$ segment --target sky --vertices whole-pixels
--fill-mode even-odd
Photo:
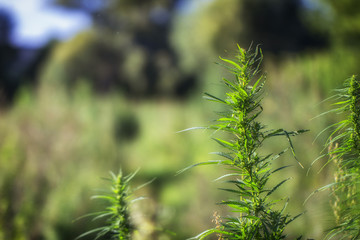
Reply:
[[[179,1],[177,6],[176,7],[178,11],[179,12],[185,14],[190,13],[197,10],[198,9],[202,7],[203,7],[204,4],[207,4],[214,0],[182,0],[180,1]]]
[[[66,40],[72,37],[79,32],[91,26],[91,18],[83,12],[77,11],[71,11],[67,9],[51,5],[52,0],[0,0],[0,8],[8,10],[14,15],[15,25],[14,31],[11,38],[14,45],[26,47],[37,48],[42,46],[53,39],[62,40]]]

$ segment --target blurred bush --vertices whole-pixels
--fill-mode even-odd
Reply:
[[[72,222],[78,217],[101,208],[90,201],[90,196],[95,194],[95,189],[103,184],[100,177],[107,176],[107,172],[122,166],[127,173],[142,167],[134,184],[144,183],[155,177],[155,182],[138,194],[146,196],[150,199],[142,202],[143,206],[135,206],[135,221],[139,226],[142,236],[149,236],[149,239],[156,239],[161,236],[166,239],[184,239],[200,231],[202,226],[209,224],[207,213],[191,205],[198,204],[211,209],[214,201],[200,202],[209,197],[204,191],[196,191],[207,186],[210,173],[185,174],[180,177],[175,177],[175,172],[187,165],[200,161],[210,151],[209,144],[205,143],[204,135],[175,134],[180,130],[192,125],[202,125],[204,116],[201,104],[195,102],[185,105],[180,102],[156,101],[139,103],[127,100],[117,95],[97,96],[86,82],[79,82],[71,92],[52,85],[42,85],[36,94],[26,89],[19,93],[14,107],[3,116],[0,122],[1,155],[0,184],[1,193],[0,208],[0,239],[72,239],[91,228],[95,223],[84,221]],[[167,232],[177,232],[176,237]],[[178,231],[178,226],[184,226],[183,230]]]

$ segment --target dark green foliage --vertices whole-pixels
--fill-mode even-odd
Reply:
[[[290,148],[295,157],[295,152],[290,137],[307,131],[303,130],[288,132],[283,129],[267,130],[263,124],[259,122],[258,118],[263,110],[261,104],[264,81],[264,76],[259,72],[262,59],[262,51],[257,47],[253,53],[250,48],[247,52],[239,47],[239,54],[234,61],[220,58],[226,63],[225,67],[235,76],[234,82],[223,78],[223,82],[229,90],[226,94],[226,99],[222,99],[207,93],[205,97],[212,101],[225,105],[226,111],[221,113],[215,124],[208,128],[230,134],[231,139],[213,138],[216,142],[224,148],[224,152],[216,152],[223,160],[210,161],[194,165],[205,165],[212,164],[221,165],[232,171],[218,179],[230,179],[224,182],[231,186],[221,189],[234,195],[232,199],[222,201],[220,205],[226,205],[239,215],[232,217],[223,217],[216,228],[207,230],[195,237],[194,239],[202,239],[209,235],[216,233],[220,239],[282,239],[286,237],[284,231],[287,225],[300,215],[293,217],[286,213],[287,199],[282,207],[279,203],[280,199],[272,199],[270,195],[289,179],[284,180],[272,186],[268,182],[272,174],[286,168],[286,166],[275,169],[271,167],[273,161],[280,157],[286,150],[276,155],[272,154],[261,156],[259,150],[265,140],[280,136],[286,137],[290,144]]]
[[[285,1],[279,0],[246,0],[241,2],[241,4],[245,10],[240,18],[244,24],[245,31],[240,36],[245,35],[248,40],[262,42],[264,51],[270,51],[274,53],[279,53],[283,51],[295,52],[303,50],[307,48],[320,47],[324,47],[326,44],[327,38],[322,37],[318,32],[311,31],[308,24],[304,21],[304,13],[311,12],[304,7],[303,1],[299,0],[289,0]]]
[[[89,13],[94,24],[90,32],[79,35],[68,43],[58,45],[56,51],[70,53],[62,55],[66,57],[60,60],[54,55],[51,59],[52,66],[47,67],[49,72],[53,72],[59,62],[63,71],[55,77],[55,81],[65,82],[70,90],[78,80],[88,81],[97,93],[108,94],[115,91],[124,94],[129,98],[145,98],[161,96],[170,97],[187,97],[197,84],[197,80],[194,74],[184,71],[180,65],[169,38],[169,34],[174,16],[176,1],[140,0],[100,1],[96,3],[74,0],[58,0],[57,3],[64,6],[78,9]]]
[[[323,9],[326,9],[325,14],[330,15],[327,22],[325,17],[324,20],[328,23],[327,25],[332,35],[331,38],[336,44],[340,44],[346,46],[350,46],[353,48],[358,48],[358,43],[360,39],[360,27],[358,23],[360,19],[360,15],[358,10],[360,6],[360,2],[356,0],[346,0],[342,1],[332,0],[322,0],[325,6]]]

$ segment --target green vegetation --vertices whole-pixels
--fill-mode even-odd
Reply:
[[[201,233],[192,239],[203,239],[211,235],[216,235],[218,239],[283,239],[287,237],[287,225],[302,214],[292,217],[285,212],[289,201],[288,196],[279,198],[272,196],[289,178],[280,180],[280,182],[272,181],[277,172],[288,169],[289,165],[273,167],[275,161],[287,151],[286,149],[275,155],[269,154],[261,155],[265,153],[260,151],[264,144],[270,140],[283,136],[288,140],[293,157],[297,160],[291,137],[307,131],[301,130],[289,132],[283,129],[268,130],[258,120],[264,110],[261,104],[264,84],[264,77],[261,73],[262,53],[257,47],[254,52],[245,50],[238,47],[239,53],[234,61],[221,58],[227,65],[223,65],[234,77],[233,81],[223,78],[223,82],[228,89],[225,100],[207,93],[204,95],[208,100],[225,105],[219,113],[220,117],[215,124],[207,128],[223,134],[225,138],[214,138],[215,142],[221,145],[226,151],[212,153],[224,158],[220,160],[212,160],[194,164],[180,172],[196,166],[205,165],[225,166],[226,170],[225,174],[217,178],[217,180],[231,179],[224,182],[234,187],[219,188],[235,196],[222,201],[218,204],[227,206],[239,216],[222,217],[215,211],[215,227]],[[358,200],[357,185],[359,167],[357,163],[359,152],[357,148],[359,136],[358,125],[359,115],[358,111],[359,83],[354,76],[346,82],[346,87],[337,91],[336,97],[339,101],[334,105],[339,107],[329,111],[339,113],[350,112],[348,119],[331,125],[327,128],[335,127],[335,131],[330,136],[327,142],[329,162],[333,161],[336,167],[335,174],[335,182],[320,189],[321,190],[331,189],[334,196],[331,206],[334,212],[336,226],[328,233],[329,239],[339,234],[342,238],[357,239],[359,235],[357,219],[359,215],[356,204]],[[126,198],[128,181],[135,175],[123,179],[121,174],[117,176],[113,175],[115,197],[101,196],[100,198],[110,199],[111,205],[107,211],[99,211],[100,217],[112,214],[115,219],[121,219],[125,221],[128,217]],[[111,220],[109,226],[96,229],[82,235],[81,237],[97,231],[101,231],[99,237],[117,228],[122,221]],[[126,236],[114,235],[116,239],[128,239],[130,235],[128,231]],[[116,197],[119,192],[126,194]],[[119,184],[120,179],[126,185]],[[279,206],[281,201],[285,201],[283,205]],[[125,231],[131,227],[124,227]]]
[[[289,132],[283,129],[271,130],[266,130],[264,125],[257,120],[264,109],[261,104],[264,82],[264,77],[260,72],[260,66],[262,62],[262,51],[257,48],[253,53],[251,49],[247,50],[239,48],[239,52],[235,61],[227,59],[221,59],[228,64],[227,68],[234,76],[234,81],[222,78],[229,91],[226,94],[227,98],[225,100],[206,93],[206,99],[225,105],[226,111],[219,113],[220,117],[215,125],[208,127],[216,132],[223,132],[230,136],[230,140],[218,138],[213,139],[227,151],[214,153],[224,158],[223,160],[209,161],[197,164],[192,166],[205,165],[220,165],[231,171],[217,179],[232,178],[225,183],[234,185],[233,187],[221,189],[234,195],[230,200],[223,200],[220,204],[229,206],[238,216],[220,218],[216,227],[206,231],[197,236],[196,239],[202,239],[209,235],[216,233],[219,239],[282,239],[286,237],[284,232],[287,225],[298,217],[291,217],[285,211],[288,200],[282,207],[278,207],[280,199],[271,199],[273,193],[289,179],[283,180],[273,186],[269,186],[269,181],[276,172],[286,169],[289,165],[274,169],[270,166],[287,150],[285,150],[276,155],[270,154],[261,157],[260,150],[265,141],[275,141],[275,137],[282,136],[286,137],[290,144],[290,148],[296,160],[295,151],[290,138],[306,131],[302,130]]]
[[[211,116],[209,106],[194,98],[184,101],[154,100],[143,102],[129,100],[118,95],[97,96],[84,81],[68,93],[66,89],[43,83],[36,94],[25,88],[19,95],[12,110],[4,113],[0,124],[2,144],[1,149],[1,200],[1,232],[3,239],[23,239],[43,237],[47,239],[73,239],[90,229],[100,227],[102,223],[81,220],[73,224],[73,220],[89,212],[99,211],[103,208],[89,199],[93,189],[102,186],[99,178],[111,169],[123,168],[124,172],[132,172],[141,165],[141,170],[133,183],[138,184],[157,177],[158,179],[138,193],[149,197],[146,204],[139,202],[135,209],[136,221],[140,234],[151,239],[186,239],[205,229],[212,229],[212,210],[223,216],[229,215],[228,211],[214,206],[214,202],[222,201],[224,192],[214,190],[211,180],[218,177],[220,173],[227,174],[226,170],[212,169],[205,171],[193,171],[174,177],[175,172],[185,166],[201,162],[206,154],[217,148],[202,134],[174,134],[179,130],[190,126],[203,125]],[[318,114],[320,106],[314,106],[325,95],[320,84],[327,84],[330,79],[336,84],[338,76],[317,77],[318,81],[312,81],[311,74],[319,73],[319,69],[330,71],[337,62],[329,57],[307,57],[289,60],[281,65],[282,72],[265,57],[264,67],[270,76],[266,86],[268,95],[263,101],[262,122],[271,123],[272,127],[288,129],[308,126],[313,131],[301,137],[301,144],[295,143],[304,167],[308,168],[321,150],[322,136],[312,145],[318,132],[331,123],[332,119],[307,121]],[[320,175],[316,174],[318,166],[314,165],[308,176],[300,167],[289,168],[281,175],[275,174],[270,182],[275,184],[290,177],[294,179],[280,187],[292,201],[287,208],[288,212],[299,213],[304,211],[303,202],[313,190],[330,182],[331,168],[325,168]],[[306,213],[287,227],[287,233],[295,237],[302,234],[319,240],[333,224],[323,219],[333,219],[327,207],[329,197],[320,194],[305,205]],[[285,145],[287,141],[279,139],[276,143],[266,142],[262,153],[280,152],[279,143]],[[273,163],[274,169],[286,164],[280,158]],[[284,198],[282,191],[276,191],[272,193],[274,199]],[[211,91],[223,91],[218,86],[207,84]],[[132,134],[121,134],[125,129],[138,129]],[[283,89],[298,89],[293,95]],[[344,59],[340,63],[347,67],[351,64]],[[175,237],[166,231],[176,232]],[[221,74],[213,71],[213,77]],[[128,127],[129,123],[138,127]],[[310,63],[316,58],[315,65]],[[299,73],[294,76],[295,68]]]
[[[360,235],[359,220],[360,213],[358,208],[359,196],[359,191],[358,187],[360,169],[359,160],[360,154],[359,141],[360,113],[359,109],[360,85],[359,81],[354,75],[345,82],[344,88],[336,90],[337,94],[333,97],[338,101],[333,104],[335,108],[325,113],[337,113],[345,116],[347,118],[328,127],[334,129],[327,142],[329,162],[334,162],[336,166],[334,182],[322,188],[321,190],[330,189],[333,195],[332,208],[334,212],[336,226],[329,232],[329,239],[340,234],[341,239],[358,239]]]
[[[134,231],[134,227],[131,221],[130,205],[134,202],[143,198],[131,199],[132,192],[130,189],[129,183],[134,176],[135,176],[136,172],[128,176],[124,176],[121,171],[116,175],[110,171],[111,179],[107,179],[111,182],[111,191],[102,195],[96,195],[91,198],[95,199],[99,199],[104,200],[108,203],[105,210],[98,212],[89,214],[84,217],[94,216],[93,221],[105,218],[106,220],[106,225],[102,227],[91,230],[81,235],[77,239],[97,232],[95,240],[101,238],[112,239],[127,240],[131,239]]]
[[[46,239],[73,239],[87,231],[101,226],[102,222],[92,222],[82,219],[73,224],[73,220],[87,213],[100,211],[102,206],[89,199],[93,190],[102,186],[101,178],[111,169],[122,167],[124,173],[132,172],[141,166],[141,170],[132,183],[138,185],[156,177],[157,179],[149,186],[136,192],[134,197],[149,196],[149,200],[135,204],[134,215],[139,216],[134,223],[137,227],[140,220],[142,225],[138,229],[142,236],[167,235],[166,233],[157,233],[158,225],[172,232],[182,223],[190,232],[199,231],[196,220],[186,221],[195,213],[199,216],[204,216],[200,224],[205,224],[207,218],[195,207],[191,207],[192,197],[183,195],[184,191],[194,192],[194,196],[200,196],[194,190],[194,186],[202,184],[202,180],[207,174],[197,174],[183,178],[174,178],[175,172],[186,164],[199,161],[202,156],[210,151],[209,145],[196,146],[198,142],[205,142],[206,137],[198,136],[194,137],[177,135],[175,132],[189,125],[196,125],[204,121],[205,115],[197,114],[200,105],[192,101],[185,105],[179,102],[152,101],[140,104],[125,100],[116,94],[105,97],[97,97],[86,84],[79,84],[69,95],[61,88],[54,89],[48,85],[39,90],[36,96],[30,93],[25,89],[19,96],[15,107],[3,117],[0,124],[2,144],[1,149],[1,207],[1,233],[4,239],[28,239],[30,235],[35,239],[42,237]],[[131,134],[127,133],[132,125],[136,125],[139,132]],[[178,233],[179,239],[185,239],[189,232]],[[138,212],[141,208],[143,215]]]
[[[237,226],[262,238],[271,228],[275,235],[289,239],[322,239],[328,237],[350,239],[357,236],[358,210],[353,203],[357,202],[357,172],[355,163],[357,147],[350,145],[356,123],[347,101],[353,92],[349,81],[344,89],[338,92],[339,110],[334,110],[331,101],[322,102],[350,76],[359,72],[359,33],[358,0],[340,2],[335,0],[308,1],[228,0],[194,1],[134,0],[104,1],[105,5],[92,5],[92,1],[58,0],[53,3],[85,12],[94,20],[92,28],[65,42],[52,42],[43,53],[3,47],[4,53],[0,68],[0,240],[52,240],[73,239],[90,230],[109,225],[105,218],[94,221],[84,218],[74,221],[87,213],[100,212],[110,206],[89,199],[96,188],[104,188],[100,177],[121,167],[124,177],[141,168],[129,184],[129,189],[155,178],[152,183],[134,192],[132,197],[147,196],[147,201],[135,201],[130,208],[134,239],[181,240],[193,237],[207,229],[208,239],[231,238]],[[247,46],[252,42],[261,44],[265,57],[261,67],[268,77],[264,85],[260,71],[252,80],[243,77],[240,69],[257,70],[258,62],[251,69],[234,61],[240,68],[228,61],[224,68],[214,65],[220,55],[227,59],[235,55],[234,45]],[[211,131],[176,133],[191,126],[209,126],[214,130],[219,141],[226,145],[218,155],[205,155],[220,148],[216,141],[208,141]],[[218,167],[198,168],[176,175],[177,170],[220,157]],[[218,104],[207,104],[199,99],[199,92],[210,92],[212,96],[227,96]],[[37,67],[25,66],[32,54],[39,55],[49,53]],[[296,166],[291,145],[285,153],[290,138],[303,168]],[[344,127],[333,134],[317,134],[329,126]],[[292,138],[296,133],[284,129],[311,129],[299,138]],[[325,144],[330,161],[321,157],[314,163]],[[238,159],[245,160],[254,167],[248,171]],[[323,112],[338,112],[345,110],[342,114],[326,114],[319,118],[313,118]],[[235,102],[254,107],[248,109],[235,106]],[[305,202],[315,189],[324,189]],[[241,111],[246,112],[242,123],[231,118],[241,119]],[[95,232],[80,239],[94,239]],[[304,212],[302,216],[287,225],[292,218]],[[242,85],[236,79],[237,74],[246,83]],[[249,61],[255,56],[245,51]],[[276,137],[270,134],[281,128]],[[281,220],[271,225],[276,216]],[[236,81],[225,82],[220,77]],[[219,119],[209,124],[208,119]],[[260,206],[267,210],[255,211]],[[248,152],[256,153],[246,158]],[[290,164],[295,167],[282,168]]]

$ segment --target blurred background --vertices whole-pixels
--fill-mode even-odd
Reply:
[[[73,222],[80,216],[100,209],[104,206],[89,198],[100,188],[108,188],[108,183],[101,178],[109,177],[108,171],[118,172],[120,166],[126,174],[141,168],[133,182],[134,187],[157,177],[154,182],[135,194],[149,197],[133,207],[134,222],[139,228],[138,239],[186,239],[214,226],[213,217],[215,211],[225,217],[228,211],[215,203],[226,198],[226,194],[217,190],[222,184],[212,181],[225,170],[212,167],[196,168],[175,177],[176,172],[194,163],[214,159],[209,153],[220,149],[211,139],[211,133],[204,131],[177,133],[177,131],[194,126],[208,126],[216,116],[213,112],[222,108],[201,98],[204,91],[222,96],[224,90],[220,78],[228,74],[214,62],[219,62],[218,56],[231,57],[236,53],[237,43],[244,48],[260,43],[265,54],[263,68],[267,75],[267,87],[264,102],[263,122],[270,128],[307,129],[312,131],[293,139],[298,157],[305,167],[301,170],[289,153],[275,164],[294,166],[278,176],[277,182],[290,175],[292,179],[277,194],[278,198],[290,196],[288,211],[293,215],[307,213],[288,226],[289,238],[302,235],[306,238],[321,239],[333,222],[328,193],[319,194],[304,202],[311,192],[333,180],[332,165],[319,172],[326,159],[313,163],[323,149],[326,133],[315,139],[322,129],[337,120],[334,116],[315,117],[328,109],[329,103],[323,101],[350,76],[358,73],[360,45],[360,1],[354,0],[100,0],[0,0],[0,240],[73,239],[82,233],[102,224],[84,219]],[[277,153],[287,146],[287,140],[280,139],[276,142],[264,144],[264,152]]]

